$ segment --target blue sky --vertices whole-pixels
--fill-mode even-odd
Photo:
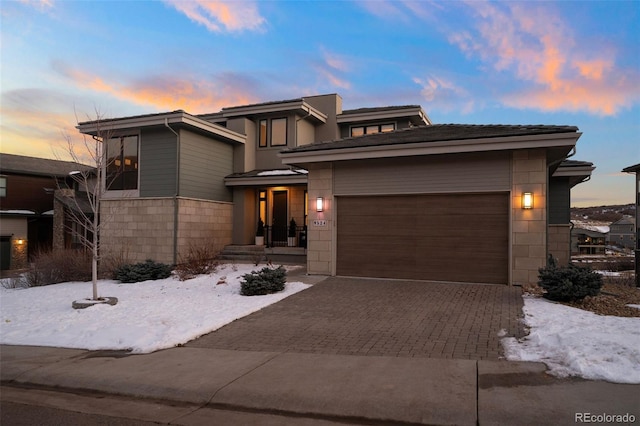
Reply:
[[[420,104],[434,123],[503,124],[564,124],[578,126],[582,133],[574,159],[592,161],[597,167],[590,182],[579,185],[571,193],[575,207],[634,202],[634,176],[622,173],[621,168],[640,163],[640,1],[491,2],[381,1],[247,1],[225,2],[199,0],[129,1],[0,0],[1,33],[0,134],[1,152],[53,158],[65,143],[65,134],[77,139],[76,122],[101,116],[114,117],[183,109],[193,114],[218,111],[222,107],[326,93],[340,93],[344,108]]]

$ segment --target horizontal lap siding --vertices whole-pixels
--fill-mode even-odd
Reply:
[[[233,172],[233,148],[230,144],[181,129],[180,182],[180,196],[221,201],[232,201],[232,192],[224,185],[224,178]]]
[[[510,190],[510,159],[505,151],[495,153],[459,154],[454,156],[444,155],[338,162],[334,164],[334,195],[363,195],[460,192],[505,191]]]
[[[450,194],[383,196],[338,197],[337,202],[337,274],[344,275],[468,282],[508,283],[508,232],[509,198],[508,193],[480,193],[476,194]]]
[[[144,129],[141,131],[140,144],[140,158],[139,162],[140,166],[140,197],[166,197],[175,195],[176,189],[176,174],[177,140],[176,135],[172,133],[167,129],[162,128],[160,129]]]

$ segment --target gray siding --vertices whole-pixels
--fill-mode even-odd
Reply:
[[[456,155],[452,156],[446,155],[423,157],[393,158],[387,159],[338,162],[334,164],[334,195],[416,194],[421,193],[469,192],[492,191],[510,191],[510,160],[507,153],[499,153]]]
[[[177,136],[167,129],[159,128],[154,129],[144,129],[141,131],[140,144],[140,157],[139,161],[140,167],[140,197],[163,197],[175,195],[176,187],[176,148]]]
[[[563,177],[561,178],[551,178],[549,182],[549,205],[548,209],[549,219],[549,224],[570,224],[570,186],[568,177]]]
[[[233,165],[233,145],[219,141],[185,130],[180,130],[180,137],[180,196],[219,201],[232,201],[232,192],[224,185],[224,177],[232,173]]]

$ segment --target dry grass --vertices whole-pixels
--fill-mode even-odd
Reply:
[[[633,276],[624,276],[622,277],[605,277],[603,286],[599,295],[593,297],[589,296],[580,301],[563,303],[566,305],[592,312],[601,315],[606,315],[624,317],[640,317],[640,309],[627,306],[628,304],[640,305],[640,288],[636,288]],[[537,285],[528,285],[523,287],[523,292],[533,295],[542,296],[545,291]]]
[[[640,309],[627,306],[628,304],[640,305],[640,289],[629,285],[623,281],[612,279],[605,279],[605,283],[601,289],[601,293],[597,296],[591,297],[587,297],[581,301],[568,303],[568,305],[596,313],[600,315],[609,315],[623,317],[640,317]]]

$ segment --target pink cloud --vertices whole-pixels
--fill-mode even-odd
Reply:
[[[54,0],[20,0],[20,3],[27,5],[36,9],[37,9],[42,12],[52,8],[54,7]]]
[[[190,78],[186,76],[166,76],[162,75],[148,76],[138,81],[131,82],[109,81],[85,71],[59,63],[55,63],[54,68],[67,77],[74,81],[77,86],[101,93],[105,93],[113,97],[139,105],[152,106],[159,110],[172,110],[181,109],[194,114],[213,112],[218,111],[225,106],[251,103],[257,101],[254,88],[255,84],[244,76],[233,75],[231,79],[227,74],[218,75],[211,79]]]
[[[546,110],[586,111],[598,115],[612,115],[640,99],[640,81],[638,72],[616,68],[612,49],[602,51],[577,41],[568,23],[564,22],[557,11],[547,3],[500,3],[468,2],[478,18],[475,32],[467,30],[450,35],[449,40],[469,56],[477,55],[500,72],[514,71],[520,81],[533,83],[532,88],[504,96],[503,100],[508,106]]]
[[[204,26],[207,30],[212,32],[254,30],[259,30],[267,20],[261,16],[255,3],[247,1],[229,1],[195,0],[188,1],[180,0],[163,0],[167,3],[196,23]]]
[[[449,80],[431,75],[424,78],[414,78],[413,82],[417,84],[422,88],[420,93],[427,102],[437,102],[440,109],[445,110],[451,110],[455,109],[467,113],[471,112],[475,106],[474,102],[468,92],[463,88],[456,85]]]
[[[49,158],[55,158],[57,153],[64,153],[66,145],[65,135],[72,135],[78,132],[74,127],[76,122],[71,101],[50,91],[34,89],[24,89],[3,93],[3,100],[0,112],[3,118],[0,129],[0,139],[3,152],[31,156]]]
[[[318,61],[314,66],[317,71],[322,77],[328,81],[331,86],[343,89],[350,89],[351,83],[343,76],[350,70],[350,66],[349,62],[345,56],[333,53],[321,47],[322,61]]]

